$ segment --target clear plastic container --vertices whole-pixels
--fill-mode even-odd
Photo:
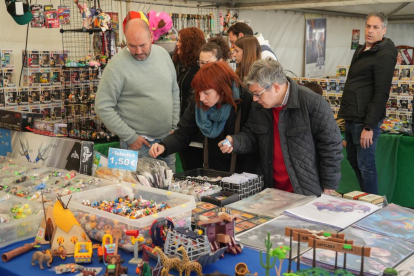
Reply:
[[[191,223],[191,212],[195,207],[195,198],[191,196],[145,186],[126,183],[122,183],[82,192],[62,197],[63,202],[67,202],[72,195],[69,207],[89,237],[101,241],[103,236],[115,228],[122,230],[123,235],[119,242],[119,247],[132,251],[134,247],[131,243],[131,237],[125,235],[125,230],[138,230],[145,237],[149,237],[148,230],[155,219],[163,217],[167,217],[171,218],[176,226],[185,227],[189,227]],[[92,204],[102,201],[112,201],[117,198],[126,196],[127,195],[131,198],[137,198],[141,197],[146,200],[152,200],[160,205],[163,202],[167,203],[171,208],[152,215],[137,219],[133,219],[104,211],[83,204],[84,202]]]
[[[0,221],[3,221],[0,224],[0,248],[12,243],[35,236],[39,228],[40,222],[43,217],[42,206],[37,203],[28,201],[24,199],[13,196],[0,202]],[[21,215],[24,214],[24,217]]]

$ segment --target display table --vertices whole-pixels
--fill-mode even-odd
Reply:
[[[236,264],[243,262],[247,264],[249,271],[253,272],[258,272],[258,275],[265,275],[265,271],[260,265],[260,259],[259,252],[246,247],[240,255],[233,255],[226,253],[224,258],[219,259],[217,262],[203,268],[203,274],[211,273],[218,271],[231,276],[235,274],[235,269]],[[57,275],[44,264],[45,269],[41,270],[36,261],[36,266],[31,266],[31,259],[34,252],[41,249],[33,249],[33,250],[17,257],[6,263],[0,260],[0,276],[22,276],[53,275]],[[128,262],[133,256],[133,254],[122,250],[117,251],[125,261],[124,266],[128,267],[128,275],[138,275],[135,273],[136,265],[129,265]],[[30,243],[35,239],[33,238],[27,240],[15,243],[0,249],[0,253],[2,254],[27,243]],[[58,257],[55,257],[51,267],[66,263],[73,263],[73,257],[68,257],[65,261]],[[99,263],[96,253],[96,250],[94,250],[93,260],[92,264],[86,264],[85,267],[104,267],[104,263]],[[288,267],[288,261],[284,261],[282,271],[285,272]],[[156,264],[155,260],[150,259],[150,266],[154,267]],[[270,271],[270,275],[276,275],[274,267]],[[171,270],[170,274],[175,275],[179,275],[175,270]],[[292,267],[295,272],[296,270],[296,263],[292,262]],[[309,267],[301,264],[301,269],[309,268]],[[77,275],[75,274],[67,273],[62,275]],[[104,275],[104,270],[99,273],[99,275]],[[42,250],[46,249],[46,246],[42,246]],[[138,254],[141,258],[142,253]],[[265,261],[265,256],[263,256],[263,260]],[[192,275],[196,275],[193,271]]]
[[[414,137],[391,134],[381,134],[377,145],[376,156],[376,163],[378,175],[379,189],[380,195],[386,195],[388,201],[406,207],[414,208],[414,196],[413,198],[414,190]],[[360,189],[357,179],[354,172],[346,158],[346,148],[343,149],[344,159],[341,164],[341,168],[342,178],[339,187],[338,192],[345,193]]]

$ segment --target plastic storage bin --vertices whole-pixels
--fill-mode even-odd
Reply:
[[[40,222],[43,217],[42,206],[37,203],[28,201],[24,199],[9,195],[9,197],[4,200],[0,201],[0,217],[4,218],[8,218],[8,222],[4,221],[0,224],[0,248],[12,243],[29,238],[35,236],[39,228]],[[27,214],[27,217],[17,219],[13,218],[18,214],[12,212],[11,209],[17,206],[15,205],[27,206],[30,208],[31,214]],[[7,197],[5,193],[1,193],[0,197],[4,198]]]
[[[232,174],[228,172],[218,171],[210,169],[203,169],[199,168],[175,174],[174,175],[174,179],[178,179],[182,180],[189,179],[196,182],[201,183],[209,182],[210,184],[217,185],[221,185],[221,180],[211,181],[203,179],[199,179],[198,176],[213,178],[220,177],[224,177],[231,176]]]
[[[222,181],[221,185],[223,189],[223,191],[230,191],[239,194],[239,198],[241,201],[241,199],[249,197],[256,194],[257,193],[261,192],[262,189],[264,185],[263,177],[262,176],[258,176],[258,177],[254,179],[250,179],[249,181],[242,183],[239,184]]]
[[[154,220],[158,218],[165,217],[171,218],[176,226],[185,227],[189,227],[191,223],[191,212],[195,207],[195,201],[193,196],[186,195],[149,187],[127,183],[123,183],[81,192],[72,195],[69,207],[85,231],[89,238],[101,241],[103,236],[115,228],[122,230],[123,235],[119,242],[119,247],[129,251],[133,251],[134,247],[131,243],[131,237],[125,235],[125,230],[138,230],[145,238],[149,238],[149,229]],[[150,216],[134,219],[103,211],[83,204],[87,200],[91,204],[105,200],[111,201],[119,197],[127,196],[138,198],[140,196],[144,199],[159,203],[166,202],[171,208]],[[62,197],[63,202],[68,202],[70,195]]]
[[[225,182],[221,180],[213,181],[204,180],[198,178],[199,176],[214,177],[228,177],[232,175],[231,173],[227,172],[218,171],[209,169],[194,169],[184,172],[175,174],[173,179],[188,179],[197,182],[201,183],[208,182],[212,184],[218,185],[222,187],[224,191],[230,191],[238,194],[240,199],[246,198],[255,194],[261,191],[264,185],[263,177],[259,175],[256,179],[251,179],[247,182],[238,184]]]

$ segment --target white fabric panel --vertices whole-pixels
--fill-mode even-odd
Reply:
[[[254,32],[260,32],[269,42],[285,70],[290,70],[300,77],[304,75],[304,57],[305,35],[305,15],[300,13],[287,12],[281,11],[240,11],[240,19],[252,19],[251,26]],[[327,16],[327,29],[326,72],[324,76],[336,76],[336,65],[346,65],[351,62],[353,51],[350,50],[351,44],[352,29],[361,29],[361,35],[360,42],[363,41],[364,23],[363,19]],[[266,24],[261,23],[266,21]]]
[[[396,46],[403,45],[414,47],[414,24],[388,24],[386,36],[390,38],[394,42]]]
[[[269,41],[279,60],[285,69],[293,71],[297,76],[304,76],[305,14],[281,11],[248,11],[242,10],[239,14],[239,19],[251,19],[251,26],[255,32],[261,32],[265,38]],[[364,19],[358,18],[327,16],[327,45],[326,54],[327,70],[325,76],[335,76],[337,65],[346,65],[350,63],[353,53],[350,49],[352,29],[360,29],[361,33],[360,43],[364,43]],[[16,72],[14,80],[17,84],[21,66],[21,51],[25,48],[26,26],[17,25],[4,8],[0,8],[0,49],[13,49]],[[28,50],[62,50],[62,39],[59,29],[33,28],[29,27]],[[389,24],[387,34],[397,45],[405,45],[414,46],[414,24]],[[199,12],[197,8],[170,7],[159,5],[152,5],[146,4],[145,11],[152,9],[158,11],[195,14]],[[132,10],[144,9],[144,5],[134,4]],[[119,2],[113,4],[114,12],[119,12]],[[122,3],[122,15],[126,16],[125,3]],[[50,0],[56,8],[59,4],[59,0]],[[121,27],[120,36],[123,36]],[[75,10],[70,12],[79,12]],[[120,23],[122,27],[122,18]]]

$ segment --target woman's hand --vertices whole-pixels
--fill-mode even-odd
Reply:
[[[149,153],[151,157],[156,158],[165,151],[165,147],[164,146],[157,143],[153,144],[149,151]]]

